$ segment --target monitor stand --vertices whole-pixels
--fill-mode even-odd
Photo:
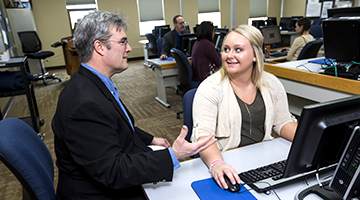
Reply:
[[[300,191],[296,194],[294,199],[297,200],[304,200],[307,195],[311,194],[315,194],[325,200],[342,200],[342,198],[329,187],[330,180],[329,180],[322,182],[322,187],[319,186],[319,184],[314,184],[316,185],[309,186],[304,189]]]

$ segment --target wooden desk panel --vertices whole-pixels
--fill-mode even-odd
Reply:
[[[265,71],[266,71],[271,73],[278,77],[280,77],[305,83],[326,88],[349,93],[354,94],[360,94],[360,81],[342,78],[326,75],[314,73],[298,70],[277,66],[270,64],[264,64]]]

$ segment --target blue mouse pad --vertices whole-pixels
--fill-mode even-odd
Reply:
[[[312,60],[308,61],[309,63],[324,64],[328,65],[332,65],[332,64],[329,60],[321,58],[321,59]],[[336,60],[333,59],[329,59],[334,62]]]
[[[161,61],[173,60],[173,58],[171,57],[169,57],[165,59],[161,59]]]
[[[223,200],[232,199],[230,200],[237,199],[256,200],[256,198],[247,190],[245,186],[241,186],[241,190],[237,193],[232,193],[226,190],[221,189],[214,180],[213,178],[207,178],[209,179],[205,179],[197,181],[192,182],[191,186],[196,193],[200,199],[205,200],[212,199],[219,200],[219,199]]]

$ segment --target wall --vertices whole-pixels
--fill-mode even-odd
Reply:
[[[306,0],[285,0],[284,2],[284,6],[283,17],[300,16],[305,16],[306,2]]]
[[[38,34],[42,42],[42,47],[43,51],[53,51],[55,54],[55,56],[50,57],[46,60],[49,62],[44,62],[45,67],[62,66],[66,65],[65,64],[62,49],[61,47],[55,48],[51,47],[51,45],[62,38],[66,37],[71,36],[71,32],[70,25],[66,8],[66,4],[65,0],[32,0],[32,8]]]

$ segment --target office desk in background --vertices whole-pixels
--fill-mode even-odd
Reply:
[[[63,55],[64,55],[66,70],[68,75],[72,76],[74,72],[76,72],[78,69],[80,65],[80,61],[77,53],[75,48],[74,47],[73,42],[73,38],[71,37],[66,37],[61,39],[62,43]]]
[[[211,178],[211,174],[207,171],[209,170],[200,158],[187,161],[181,162],[181,167],[174,171],[173,182],[161,182],[157,184],[144,184],[143,187],[147,195],[150,200],[167,199],[170,197],[174,200],[184,200],[182,199],[191,200],[195,200],[199,199],[198,197],[191,187],[191,182]],[[225,162],[231,165],[238,173],[286,159],[291,146],[290,142],[282,138],[278,138],[273,140],[259,143],[221,153]],[[294,199],[295,194],[307,186],[304,181],[298,181],[282,187],[278,188],[275,190],[281,199]],[[253,190],[249,191],[258,199],[278,199],[272,191],[270,195],[259,193]],[[311,185],[316,183],[315,177],[308,179],[308,183]],[[249,189],[249,186],[242,186],[245,187]],[[242,197],[240,193],[238,197]]]
[[[178,71],[176,62],[174,59],[170,60],[161,60],[158,58],[154,58],[156,59],[147,59],[148,64],[154,64],[155,66],[156,75],[157,81],[157,90],[158,96],[154,98],[168,108],[171,105],[167,103],[166,94],[166,87],[175,86],[179,85],[180,84],[177,78]]]
[[[303,106],[315,103],[328,101],[360,94],[360,81],[337,77],[318,73],[321,69],[321,65],[307,62],[311,60],[321,59],[317,58],[274,64],[265,63],[264,67],[266,71],[271,73],[278,77],[282,83],[288,95],[290,111],[291,112],[296,115],[300,115]]]
[[[149,41],[147,39],[145,40],[140,40],[139,43],[141,43],[143,45],[144,59],[144,65],[148,67],[152,66],[148,63],[149,56],[154,55],[156,55],[153,52],[149,51],[148,46]]]

